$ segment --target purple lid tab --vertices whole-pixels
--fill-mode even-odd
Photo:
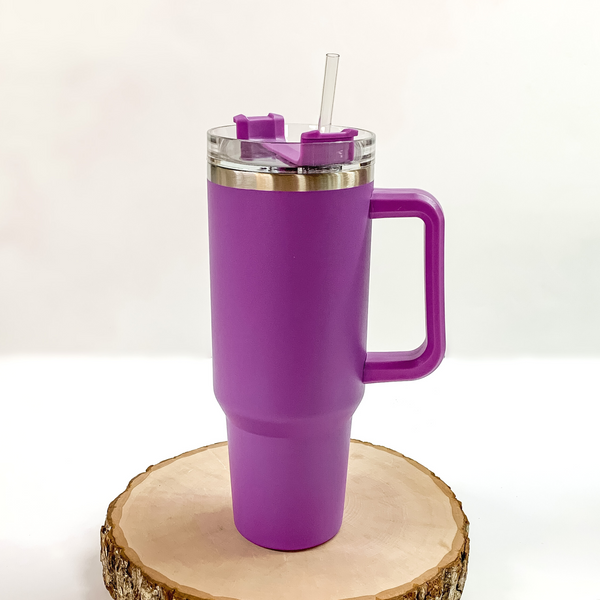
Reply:
[[[270,113],[266,116],[258,116],[248,117],[242,114],[237,115],[233,119],[236,125],[236,131],[237,139],[244,140],[285,141],[284,117],[274,113]]]
[[[349,128],[345,128],[340,132],[321,132],[318,130],[311,130],[301,134],[301,142],[306,143],[331,142],[338,141],[349,141],[354,139],[358,134],[358,130]]]
[[[299,166],[314,167],[344,164],[354,161],[354,139],[358,134],[358,130],[347,128],[339,132],[321,132],[317,130],[312,130],[302,133],[300,137],[300,143],[264,143],[263,147],[269,150],[281,160],[293,166]]]
[[[354,137],[358,135],[358,130],[347,128],[339,132],[321,132],[318,130],[312,130],[301,134],[301,153],[299,164],[307,166],[317,166],[339,164],[350,162],[354,159]]]

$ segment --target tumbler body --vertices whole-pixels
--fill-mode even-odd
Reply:
[[[371,222],[368,215],[373,183],[348,188],[316,191],[271,191],[230,187],[208,181],[208,191],[214,392],[227,418],[234,520],[240,533],[258,545],[281,550],[295,550],[315,546],[333,537],[342,525],[351,418],[364,393],[363,372],[366,354],[368,286]]]

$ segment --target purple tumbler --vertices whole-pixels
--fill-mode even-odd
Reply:
[[[445,349],[443,270],[444,215],[437,201],[425,191],[409,189],[373,189],[375,135],[365,130],[333,128],[326,134],[309,125],[284,124],[283,118],[273,114],[259,118],[236,117],[236,125],[215,128],[208,132],[208,195],[214,386],[216,398],[226,414],[234,519],[238,532],[257,545],[287,551],[305,549],[324,543],[338,532],[342,524],[352,416],[362,398],[366,383],[418,379],[432,372],[441,362]],[[371,218],[418,217],[425,222],[425,257],[426,340],[413,351],[366,353]]]

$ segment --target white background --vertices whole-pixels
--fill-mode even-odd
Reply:
[[[488,0],[257,1],[0,1],[0,355],[0,404],[3,409],[0,484],[0,580],[10,597],[106,600],[98,567],[98,530],[109,502],[147,465],[225,437],[223,418],[211,394],[209,305],[205,181],[205,131],[238,114],[282,113],[289,121],[317,121],[325,52],[341,53],[334,122],[375,131],[378,139],[376,181],[379,187],[421,187],[436,195],[445,209],[447,228],[446,263],[448,358],[436,373],[421,382],[370,386],[354,420],[353,436],[400,450],[435,471],[457,492],[472,523],[473,550],[465,600],[600,598],[598,394],[600,307],[600,4],[594,1]],[[374,223],[369,349],[407,349],[422,340],[421,238],[416,222]]]
[[[591,354],[600,351],[600,276],[600,117],[600,5],[593,1],[492,0],[286,1],[147,1],[20,0],[0,2],[0,352],[79,352],[210,355],[205,189],[205,131],[230,122],[233,114],[279,112],[292,122],[317,121],[325,52],[341,53],[334,122],[373,130],[378,136],[376,182],[381,187],[422,187],[440,199],[447,216],[447,308],[449,353],[461,356],[532,354]],[[370,339],[371,349],[409,348],[421,341],[420,228],[396,222],[375,224]]]

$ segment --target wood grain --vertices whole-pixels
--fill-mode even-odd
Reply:
[[[126,491],[111,503],[101,535],[101,556],[105,585],[115,600],[346,600],[457,600],[461,595],[466,576],[469,547],[468,522],[460,504],[448,486],[420,464],[392,450],[353,440],[351,444],[344,522],[338,535],[322,546],[299,552],[280,552],[259,547],[246,540],[235,530],[231,506],[227,446],[225,442],[197,449],[151,467],[131,481]]]

